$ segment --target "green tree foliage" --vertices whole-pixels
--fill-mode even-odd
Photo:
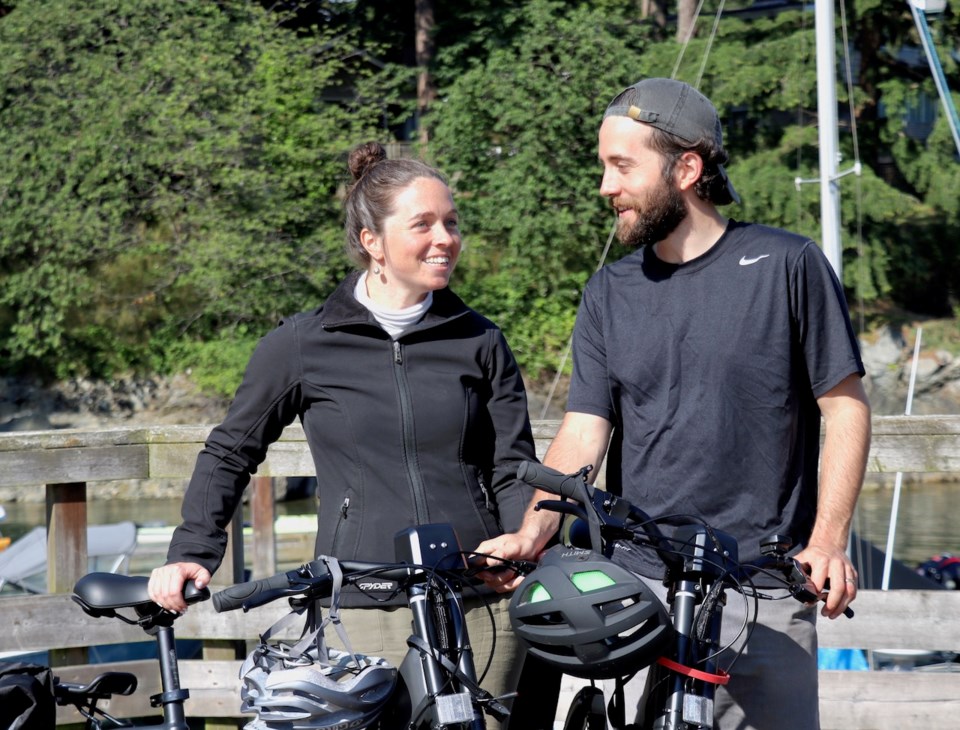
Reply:
[[[385,105],[394,102],[395,74],[381,69],[345,33],[334,35],[318,29],[298,35],[278,27],[279,17],[247,2],[96,0],[55,0],[19,4],[0,21],[0,144],[7,156],[0,174],[0,352],[5,368],[102,375],[117,369],[166,367],[174,341],[182,357],[210,342],[215,349],[227,331],[249,342],[284,314],[315,305],[345,271],[337,187],[344,179],[346,149],[374,134]]]
[[[728,167],[744,202],[724,210],[733,217],[792,229],[820,239],[819,185],[794,182],[818,179],[816,46],[813,12],[784,12],[755,18],[735,13],[722,17],[712,33],[714,3],[707,3],[690,44],[661,39],[650,21],[641,21],[617,2],[598,12],[594,3],[575,4],[538,0],[499,16],[500,34],[477,33],[487,52],[465,59],[449,49],[477,46],[476,37],[456,38],[441,55],[442,100],[432,150],[444,169],[454,174],[470,241],[458,285],[471,301],[504,325],[523,365],[532,376],[556,366],[570,330],[580,289],[597,262],[611,223],[597,194],[596,133],[605,104],[618,89],[645,76],[674,76],[700,87],[720,108],[732,161]],[[852,100],[838,74],[843,167],[851,167],[855,154],[849,107],[859,128],[856,148],[864,173],[841,180],[844,282],[853,302],[891,298],[920,312],[943,315],[960,294],[956,183],[960,170],[943,119],[926,142],[906,136],[903,124],[921,89],[936,96],[925,65],[919,66],[900,50],[918,44],[907,7],[892,15],[886,5],[868,0],[851,5],[851,42],[858,57],[878,59],[872,68],[859,67]],[[845,68],[838,17],[838,70]],[[941,24],[956,28],[956,22],[948,16]],[[955,60],[947,71],[957,80]]]
[[[253,341],[282,315],[314,305],[344,275],[339,193],[347,149],[368,137],[413,134],[413,1],[376,0],[157,0],[148,4],[127,0],[0,2],[0,143],[7,156],[0,172],[0,368],[60,375],[193,366],[205,384],[230,392]],[[537,379],[559,366],[583,285],[603,257],[614,220],[599,193],[596,135],[604,107],[615,92],[645,76],[674,76],[700,87],[721,110],[734,180],[744,204],[725,208],[726,214],[820,237],[819,186],[794,183],[819,177],[814,19],[811,8],[758,15],[748,0],[724,3],[725,14],[713,28],[719,0],[707,0],[689,45],[674,41],[674,18],[665,29],[641,17],[637,0],[597,0],[590,2],[466,0],[435,4],[438,99],[429,112],[433,138],[425,153],[450,175],[468,240],[454,286],[468,302],[501,324],[528,375]],[[913,134],[904,121],[923,103],[940,104],[908,8],[874,0],[845,0],[854,84],[848,98],[841,32],[836,33],[843,169],[859,158],[864,174],[841,180],[844,282],[852,301],[887,299],[925,314],[947,314],[960,298],[960,163],[943,113],[929,136]],[[960,16],[952,7],[930,22],[954,99],[958,103]],[[615,244],[606,260],[625,253]]]
[[[617,34],[629,23],[613,14],[546,0],[535,0],[501,17],[511,42],[500,39],[488,46],[488,55],[450,78],[437,109],[431,150],[441,167],[453,178],[467,236],[467,247],[459,269],[458,288],[474,306],[504,325],[520,362],[533,378],[557,364],[557,355],[568,339],[583,283],[600,261],[614,219],[607,203],[598,196],[599,172],[596,148],[597,124],[610,97],[633,80],[643,47],[641,43],[627,43]]]

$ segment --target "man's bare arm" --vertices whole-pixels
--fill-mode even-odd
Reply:
[[[807,547],[796,557],[811,567],[811,579],[818,590],[822,590],[829,579],[829,594],[822,613],[829,618],[836,618],[857,595],[856,572],[846,553],[852,519],[863,481],[871,434],[870,406],[858,375],[851,375],[819,399],[818,403],[824,420],[825,436],[821,457],[819,490],[816,520]]]
[[[572,473],[587,465],[598,467],[605,455],[611,431],[611,424],[603,418],[581,413],[567,413],[543,460],[544,465],[565,473]],[[477,547],[476,552],[492,556],[486,560],[488,565],[498,564],[496,558],[535,560],[558,529],[560,518],[559,514],[545,510],[535,510],[537,503],[542,500],[556,499],[554,495],[537,490],[527,509],[522,525],[517,532],[505,534],[483,542]],[[490,586],[501,592],[513,590],[523,579],[509,573],[484,574],[484,580]]]

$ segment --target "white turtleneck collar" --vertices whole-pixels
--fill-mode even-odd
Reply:
[[[428,292],[426,297],[420,302],[409,307],[398,309],[388,308],[374,302],[370,297],[367,290],[366,281],[367,274],[363,273],[358,279],[354,292],[355,297],[359,303],[371,312],[376,320],[394,340],[405,330],[420,320],[429,309],[433,300],[433,291]]]

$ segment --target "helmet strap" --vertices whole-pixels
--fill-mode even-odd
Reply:
[[[364,665],[354,650],[340,618],[340,599],[343,580],[343,572],[338,559],[327,556],[319,556],[318,560],[323,561],[332,578],[332,586],[329,610],[324,618],[322,608],[317,601],[312,601],[304,607],[295,608],[276,622],[260,636],[261,647],[268,647],[268,640],[298,619],[305,617],[304,628],[297,642],[285,649],[265,649],[273,653],[281,653],[284,659],[292,663],[300,662],[310,649],[315,646],[318,664],[331,665],[330,651],[326,643],[324,631],[327,627],[332,625],[345,649],[353,658],[358,670],[362,669]]]

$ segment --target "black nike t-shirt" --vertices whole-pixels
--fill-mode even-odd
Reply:
[[[779,229],[730,221],[722,238],[703,256],[681,265],[664,263],[648,246],[596,272],[585,289],[574,332],[574,368],[567,410],[602,416],[615,426],[607,462],[607,487],[655,516],[691,515],[733,535],[740,543],[740,560],[753,561],[759,556],[759,540],[773,532],[786,533],[800,547],[808,539],[816,510],[820,415],[816,400],[851,374],[864,372],[842,291],[829,263],[815,242]],[[662,564],[649,549],[622,561],[648,578],[662,575]]]

